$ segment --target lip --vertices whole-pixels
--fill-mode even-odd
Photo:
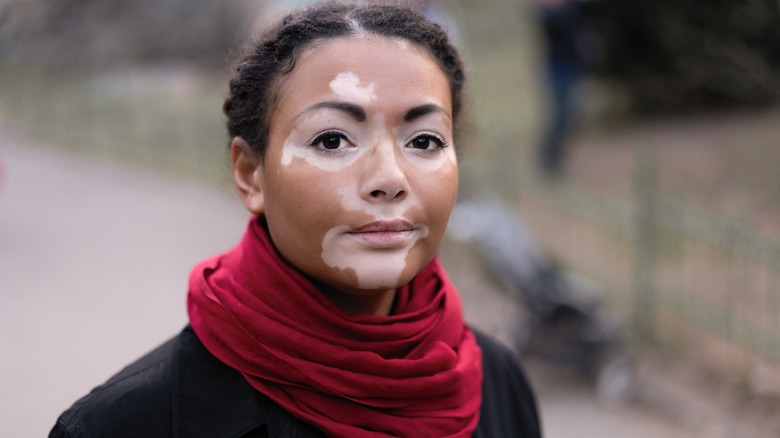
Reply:
[[[405,220],[394,220],[390,221],[380,221],[374,222],[355,228],[348,232],[352,237],[370,247],[381,249],[389,249],[401,247],[406,245],[412,237],[416,226]]]

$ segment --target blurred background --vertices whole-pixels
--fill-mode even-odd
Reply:
[[[528,343],[528,296],[481,253],[491,249],[457,235],[446,241],[441,253],[464,297],[469,319],[491,331],[523,355],[540,399],[547,436],[750,437],[780,436],[780,204],[780,4],[776,0],[710,1],[706,6],[689,1],[583,0],[443,0],[418,2],[416,6],[443,25],[462,49],[469,74],[469,131],[460,141],[461,199],[489,199],[515,222],[497,230],[527,232],[532,238],[518,258],[541,252],[547,271],[563,272],[573,295],[586,295],[587,307],[572,306],[589,320],[609,320],[625,365],[617,384],[603,388],[603,367],[594,376],[562,360],[533,354]],[[222,105],[231,64],[268,21],[307,1],[92,0],[0,0],[0,338],[3,354],[0,419],[12,436],[41,436],[76,398],[187,323],[183,305],[188,271],[198,260],[236,244],[248,216],[232,195]]]

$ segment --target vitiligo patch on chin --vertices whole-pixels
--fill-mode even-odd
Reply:
[[[407,266],[406,260],[410,251],[418,241],[428,236],[430,230],[424,225],[418,225],[404,246],[390,250],[377,250],[368,248],[349,235],[350,227],[346,225],[341,225],[330,229],[324,237],[322,247],[322,258],[324,263],[332,268],[344,270],[352,270],[356,276],[359,289],[377,289],[398,287],[402,276]]]

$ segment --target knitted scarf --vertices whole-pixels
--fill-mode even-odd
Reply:
[[[201,262],[192,271],[189,284],[188,313],[194,331],[209,351],[223,362],[242,373],[250,384],[300,420],[312,424],[330,437],[470,437],[477,426],[481,401],[482,357],[472,332],[464,324],[459,296],[436,258],[399,291],[392,316],[349,316],[333,304],[301,273],[284,262],[277,253],[269,237],[262,217],[254,216],[238,246],[232,250]]]

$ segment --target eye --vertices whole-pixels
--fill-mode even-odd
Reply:
[[[448,146],[447,142],[442,138],[436,135],[428,133],[424,133],[414,138],[407,146],[419,150],[434,151]]]
[[[331,151],[340,149],[349,146],[347,138],[343,133],[336,131],[329,131],[318,135],[310,143],[310,145],[320,149],[330,150]]]

